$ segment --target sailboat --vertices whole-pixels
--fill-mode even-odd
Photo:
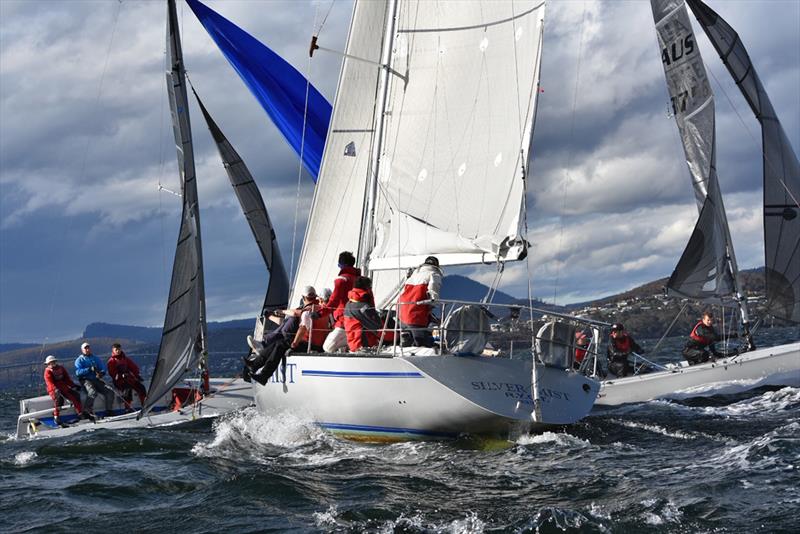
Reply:
[[[17,436],[36,435],[61,436],[91,429],[116,429],[158,426],[189,421],[202,416],[216,416],[251,404],[249,385],[240,379],[210,378],[208,373],[207,350],[207,334],[199,208],[185,72],[174,0],[168,0],[167,48],[170,59],[170,69],[166,74],[181,183],[182,213],[164,322],[157,360],[144,405],[123,406],[121,398],[117,397],[110,413],[98,412],[103,418],[97,422],[79,421],[72,407],[65,409],[61,421],[76,423],[64,429],[55,424],[52,415],[52,400],[47,396],[23,400],[17,427]],[[251,208],[258,202],[263,203],[257,189],[248,188],[253,179],[241,161],[200,103],[219,148],[238,198],[250,213],[248,220],[258,241],[265,260],[274,272],[273,281],[278,292],[287,292],[281,287],[289,285],[276,247],[273,252],[274,238],[265,209],[261,216]],[[180,385],[187,375],[196,371],[197,379]],[[137,408],[138,412],[126,413],[125,408]],[[268,291],[268,300],[277,298]]]
[[[545,6],[541,0],[514,2],[476,1],[447,2],[386,0],[355,2],[327,139],[290,302],[297,302],[303,286],[327,287],[337,275],[337,256],[342,251],[355,251],[362,272],[372,278],[375,299],[385,309],[394,309],[407,269],[420,265],[427,256],[436,256],[441,267],[491,262],[500,270],[506,262],[526,259],[528,244],[525,240],[525,180],[532,152],[532,134],[536,110]],[[441,349],[415,349],[391,345],[370,352],[325,354],[297,353],[264,384],[253,384],[256,404],[261,413],[288,411],[311,420],[330,431],[349,438],[380,441],[450,438],[463,434],[506,434],[512,429],[528,430],[573,423],[589,414],[599,388],[598,382],[571,369],[571,358],[559,359],[539,343],[521,359],[481,356],[479,350],[455,354],[444,341]],[[464,313],[460,302],[439,302],[447,310]],[[443,327],[443,341],[451,333]]]
[[[604,380],[597,405],[614,405],[663,397],[711,395],[745,390],[763,386],[800,386],[800,342],[758,349],[754,345],[746,299],[742,295],[737,266],[716,171],[715,120],[713,94],[683,0],[650,0],[675,118],[683,144],[699,210],[699,218],[687,246],[667,284],[668,295],[722,305],[733,305],[738,307],[744,342],[737,353],[692,367],[685,362],[676,365],[658,366],[657,372]],[[743,44],[738,35],[721,17],[700,0],[686,0],[762,126],[764,197],[765,270],[768,306],[771,314],[790,323],[800,324],[800,165]]]

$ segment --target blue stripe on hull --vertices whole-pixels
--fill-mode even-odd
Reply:
[[[318,425],[333,432],[346,434],[350,433],[374,435],[378,436],[389,435],[393,435],[398,437],[405,436],[433,437],[446,438],[454,438],[458,436],[458,433],[440,432],[418,429],[394,427],[390,427],[346,424],[325,422],[320,422]]]
[[[302,370],[302,376],[334,377],[359,378],[423,378],[422,374],[418,372],[361,372],[339,371],[311,370]]]

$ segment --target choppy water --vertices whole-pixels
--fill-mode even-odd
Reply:
[[[683,401],[655,401],[598,411],[579,424],[553,432],[521,436],[513,442],[420,442],[370,446],[337,439],[307,422],[286,415],[266,418],[249,409],[214,422],[200,421],[188,426],[112,433],[103,430],[59,440],[5,440],[0,445],[0,531],[105,531],[114,530],[217,532],[292,531],[393,532],[791,532],[800,524],[800,388],[785,388]],[[0,427],[5,434],[13,433],[19,397],[3,393],[0,397]]]

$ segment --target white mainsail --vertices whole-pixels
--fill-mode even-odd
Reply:
[[[368,256],[368,268],[375,278],[373,288],[379,300],[395,286],[402,269],[420,264],[427,255],[436,255],[442,265],[453,265],[522,259],[527,248],[521,231],[524,185],[538,89],[544,9],[543,0],[500,2],[478,0],[456,2],[410,0],[398,2],[356,2],[323,162],[315,193],[292,299],[297,301],[298,287],[310,284],[320,288],[331,284],[337,273],[336,256],[344,249]],[[384,35],[390,42],[388,89],[384,109],[377,109],[380,93],[379,78]],[[376,190],[374,206],[369,200],[369,177],[376,174],[372,187]],[[390,11],[396,16],[393,33],[385,32]],[[375,128],[383,124],[381,146],[375,147]]]
[[[369,270],[402,269],[418,265],[429,255],[437,255],[441,265],[450,265],[514,260],[524,256],[525,244],[521,229],[525,172],[538,90],[542,28],[545,5],[541,0],[506,2],[484,1],[460,2],[437,2],[414,0],[399,3],[387,103],[385,134],[380,153],[375,220],[375,244],[369,259]]]

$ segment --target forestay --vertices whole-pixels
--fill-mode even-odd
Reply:
[[[290,302],[298,302],[303,285],[312,285],[318,289],[331,286],[338,273],[337,262],[338,254],[344,250],[356,252],[358,248],[370,154],[373,138],[374,106],[379,70],[376,64],[379,60],[386,14],[386,2],[382,0],[359,2],[355,4],[346,46],[347,55],[343,60],[330,128],[327,139],[319,178],[316,186],[299,265]]]
[[[722,301],[736,294],[736,264],[726,215],[720,191],[716,169],[715,107],[713,95],[696,39],[683,0],[650,0],[665,74],[673,112],[679,131],[691,176],[700,216],[687,246],[667,284],[668,293],[696,299]]]
[[[796,323],[800,321],[800,204],[800,165],[761,81],[738,34],[715,12],[699,0],[686,0],[741,91],[762,127],[765,259],[767,293],[771,314]]]
[[[529,152],[538,88],[544,4],[541,0],[506,2],[484,1],[453,2],[412,0],[399,3],[393,45],[384,137],[379,156],[374,245],[369,261],[369,270],[398,269],[419,265],[427,255],[436,255],[442,265],[514,260],[524,257],[526,248],[521,229],[524,189],[523,179]]]
[[[206,320],[199,211],[192,140],[185,77],[175,3],[169,0],[168,7],[167,49],[170,60],[170,69],[166,74],[181,183],[183,209],[162,335],[158,355],[147,398],[139,417],[148,412],[182,377],[189,370],[196,367],[205,348],[206,332]]]
[[[261,313],[262,317],[269,310],[285,308],[288,302],[289,283],[285,268],[279,251],[275,233],[258,187],[245,163],[217,125],[195,91],[195,96],[217,147],[231,184],[269,272],[269,283]]]

